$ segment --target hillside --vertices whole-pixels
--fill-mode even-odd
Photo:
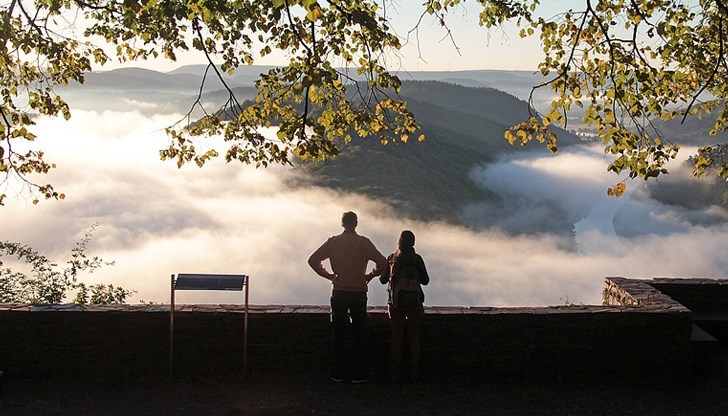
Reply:
[[[426,71],[399,73],[398,76],[404,81],[437,81],[469,87],[487,87],[506,92],[524,100],[528,98],[533,86],[541,84],[544,80],[543,76],[538,72],[526,71],[488,70],[467,70],[463,71]],[[543,88],[535,91],[535,98],[536,102],[544,101],[553,94],[549,88]]]
[[[690,174],[693,168],[692,164],[688,161],[676,168],[670,168],[674,174],[662,178],[655,183],[648,183],[648,192],[651,197],[663,203],[696,210],[711,209],[718,206],[728,210],[728,183],[718,178],[714,169],[705,176],[697,179]],[[670,141],[688,147],[701,147],[715,144],[728,143],[728,131],[721,131],[711,137],[710,132],[716,120],[715,113],[700,118],[690,117],[683,122],[681,118],[666,121],[656,120],[653,125]],[[692,156],[695,152],[687,153],[684,156]],[[680,152],[688,152],[687,149]]]
[[[461,211],[464,205],[481,202],[496,203],[500,200],[496,194],[475,184],[468,176],[473,167],[487,163],[508,152],[524,150],[509,145],[502,135],[507,128],[528,118],[528,105],[524,100],[540,76],[525,71],[460,71],[456,72],[429,72],[401,74],[404,80],[401,95],[417,118],[427,139],[424,143],[414,141],[404,144],[381,145],[377,139],[356,139],[342,148],[341,156],[323,163],[299,163],[297,167],[306,173],[304,183],[357,193],[384,200],[410,217],[462,223]],[[113,109],[126,110],[132,107],[142,112],[155,113],[161,111],[184,113],[189,111],[199,92],[205,65],[190,65],[167,73],[136,68],[129,68],[88,74],[85,85],[70,86],[67,92],[75,108],[96,109],[98,100],[103,100]],[[239,68],[232,76],[224,75],[241,102],[254,98],[253,80],[271,67],[254,66]],[[209,74],[204,86],[203,100],[213,109],[225,102],[228,94],[216,78]],[[559,130],[560,147],[580,141],[575,135]],[[544,145],[534,143],[528,147],[530,151],[546,152]]]
[[[701,118],[693,117],[688,117],[684,122],[679,118],[667,121],[655,120],[653,123],[658,130],[670,141],[684,145],[700,146],[704,146],[716,143],[724,143],[728,142],[728,131],[721,131],[713,137],[709,134],[714,125],[717,117],[715,114],[710,114]]]
[[[447,83],[430,81],[411,81],[403,83],[401,95],[417,118],[427,138],[425,142],[410,142],[383,146],[375,139],[356,139],[343,147],[340,155],[331,161],[300,163],[298,167],[308,173],[308,181],[316,185],[358,193],[388,202],[396,210],[415,218],[426,220],[443,220],[462,224],[461,211],[465,205],[485,201],[496,204],[500,197],[491,191],[477,186],[468,176],[473,167],[490,162],[507,152],[523,151],[519,146],[513,147],[504,139],[503,133],[510,126],[528,117],[527,104],[508,94],[489,88],[471,88]],[[562,130],[558,132],[562,146],[579,142],[576,136]],[[533,144],[533,151],[546,152],[544,145]]]
[[[274,66],[253,65],[255,66],[244,66],[238,67],[232,75],[224,74],[226,81],[232,86],[244,86],[253,87],[261,74],[267,73]],[[204,73],[208,65],[188,65],[178,68],[168,74],[177,75],[183,74],[186,75],[193,75],[199,79]]]

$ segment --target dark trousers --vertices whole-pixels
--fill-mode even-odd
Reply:
[[[367,292],[356,292],[333,290],[331,298],[331,312],[333,327],[334,361],[334,372],[340,375],[348,368],[352,371],[355,377],[364,375],[365,369],[365,359],[364,354],[365,348],[365,330],[367,298]],[[347,336],[350,331],[351,337],[351,353],[347,355]]]
[[[420,367],[420,358],[421,350],[419,333],[424,310],[422,306],[410,308],[399,308],[389,305],[389,314],[391,322],[392,337],[391,340],[391,363],[392,377],[399,377],[402,363],[402,348],[405,326],[407,331],[407,339],[409,346],[409,356],[410,360],[409,365],[411,377],[416,378]]]

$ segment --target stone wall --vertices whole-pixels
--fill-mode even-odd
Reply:
[[[650,284],[691,310],[694,324],[703,330],[707,332],[724,346],[728,346],[728,279],[706,279],[653,279]]]
[[[690,368],[690,312],[676,303],[645,305],[636,300],[621,301],[634,306],[567,306],[535,308],[427,307],[422,327],[423,376],[458,375],[480,377],[509,376],[584,377],[660,377],[685,374]],[[0,368],[9,377],[101,376],[122,378],[167,375],[169,366],[169,305],[84,306],[74,305],[39,306],[19,305],[0,305]],[[247,363],[249,373],[292,372],[326,373],[331,363],[330,326],[327,306],[251,306],[249,321]],[[241,305],[180,305],[175,312],[174,353],[176,375],[240,374],[243,363],[243,311]],[[374,375],[385,377],[388,365],[389,324],[385,308],[370,308],[368,323],[370,364]],[[629,286],[630,281],[609,280],[605,281],[605,292],[635,297],[619,288],[619,284]]]
[[[603,287],[603,305],[620,306],[639,307],[647,310],[662,311],[691,312],[688,308],[657,288],[653,280],[641,279],[631,279],[619,277],[609,277],[605,279]]]
[[[694,313],[728,313],[728,279],[689,279],[657,278],[651,280],[650,284],[658,290],[674,299]]]
[[[604,305],[641,306],[656,308],[687,309],[694,313],[719,313],[728,312],[728,279],[676,278],[631,279],[620,277],[607,277],[603,287]]]

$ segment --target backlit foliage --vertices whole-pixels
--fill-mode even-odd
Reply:
[[[7,241],[0,241],[0,303],[59,304],[69,301],[68,296],[75,292],[73,303],[86,304],[114,304],[123,303],[135,292],[109,284],[87,284],[79,280],[79,276],[85,272],[89,274],[103,266],[114,264],[97,257],[89,258],[86,253],[92,234],[96,227],[95,224],[72,249],[70,258],[63,268],[28,245]],[[12,268],[8,263],[8,258],[15,260],[21,267]]]
[[[4,181],[16,177],[44,198],[64,198],[51,184],[39,185],[33,175],[46,173],[55,166],[44,159],[43,151],[33,146],[33,116],[40,115],[71,117],[68,106],[56,91],[70,82],[82,82],[93,62],[102,64],[111,59],[134,61],[160,56],[173,60],[184,50],[202,51],[209,61],[207,76],[220,76],[277,51],[284,51],[288,64],[264,73],[257,82],[258,94],[252,103],[240,103],[231,90],[223,108],[207,109],[199,98],[185,120],[167,129],[170,145],[160,151],[161,158],[175,160],[178,166],[193,162],[200,166],[221,154],[228,160],[263,166],[273,163],[290,164],[290,157],[325,159],[338,155],[340,142],[348,142],[355,136],[376,138],[382,142],[405,141],[418,127],[405,102],[396,97],[401,81],[386,69],[386,53],[402,47],[387,18],[386,10],[393,2],[369,0],[0,0],[0,31],[3,43],[0,52],[0,171]],[[571,109],[582,106],[586,114],[583,121],[594,126],[608,153],[614,157],[607,170],[649,180],[667,172],[665,163],[675,158],[680,147],[667,142],[651,122],[718,112],[713,132],[728,128],[726,39],[728,11],[725,0],[678,1],[656,0],[582,1],[577,8],[543,15],[539,0],[471,0],[479,5],[481,25],[488,28],[512,21],[518,25],[522,37],[538,36],[544,48],[539,70],[548,80],[535,88],[552,88],[557,97],[543,114],[534,113],[504,134],[511,143],[525,144],[534,139],[557,151],[557,138],[548,127],[553,124],[567,126]],[[427,0],[422,13],[433,15],[446,29],[454,11],[467,0]],[[210,148],[203,140],[210,135],[223,135],[226,145],[221,149]],[[706,147],[695,164],[698,173],[713,162]],[[261,127],[277,127],[277,141],[263,136]],[[626,187],[624,180],[608,191],[620,196]],[[192,119],[193,110],[204,113],[202,120]],[[103,50],[90,40],[114,46]],[[725,166],[717,172],[728,178]]]
[[[653,125],[653,121],[699,117],[712,112],[718,115],[711,134],[728,129],[728,108],[724,105],[728,90],[728,60],[726,55],[728,35],[728,3],[722,0],[681,1],[665,0],[625,0],[607,1],[585,0],[575,9],[565,10],[554,16],[539,15],[541,1],[478,1],[484,6],[479,22],[487,28],[508,20],[515,21],[520,29],[520,37],[539,36],[545,54],[538,69],[548,80],[535,88],[550,87],[557,95],[549,110],[515,126],[504,134],[508,141],[524,145],[533,139],[546,143],[549,149],[556,151],[557,138],[546,128],[551,124],[567,126],[570,110],[580,106],[585,112],[583,123],[593,125],[605,147],[605,153],[615,156],[607,170],[617,173],[626,172],[629,178],[651,179],[667,172],[666,163],[677,156],[680,146],[665,141],[662,132]],[[448,11],[465,2],[457,0],[429,1],[429,11],[444,20]],[[695,164],[696,174],[702,174],[705,167],[713,163],[710,146],[701,150]],[[627,188],[624,180],[607,191],[611,195],[620,196]],[[728,179],[727,164],[717,170],[721,177]]]

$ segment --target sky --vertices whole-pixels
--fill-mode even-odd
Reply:
[[[385,10],[394,31],[401,39],[404,47],[396,54],[388,54],[385,58],[388,69],[395,71],[446,71],[484,69],[523,70],[535,71],[542,53],[538,37],[520,39],[516,24],[508,22],[499,28],[486,29],[479,26],[479,6],[473,2],[468,2],[453,9],[446,19],[452,37],[437,19],[429,15],[424,16],[419,25],[419,30],[414,30],[424,9],[419,1],[408,1],[392,1]],[[127,66],[142,67],[167,72],[175,69],[182,65],[206,63],[205,57],[195,52],[179,53],[176,62],[160,59],[141,62],[120,64],[112,62],[103,67],[104,70]],[[579,0],[559,1],[559,5],[550,2],[541,8],[547,17],[554,14],[561,8],[578,6]],[[275,52],[271,55],[257,59],[256,64],[263,65],[286,65],[286,54]]]

